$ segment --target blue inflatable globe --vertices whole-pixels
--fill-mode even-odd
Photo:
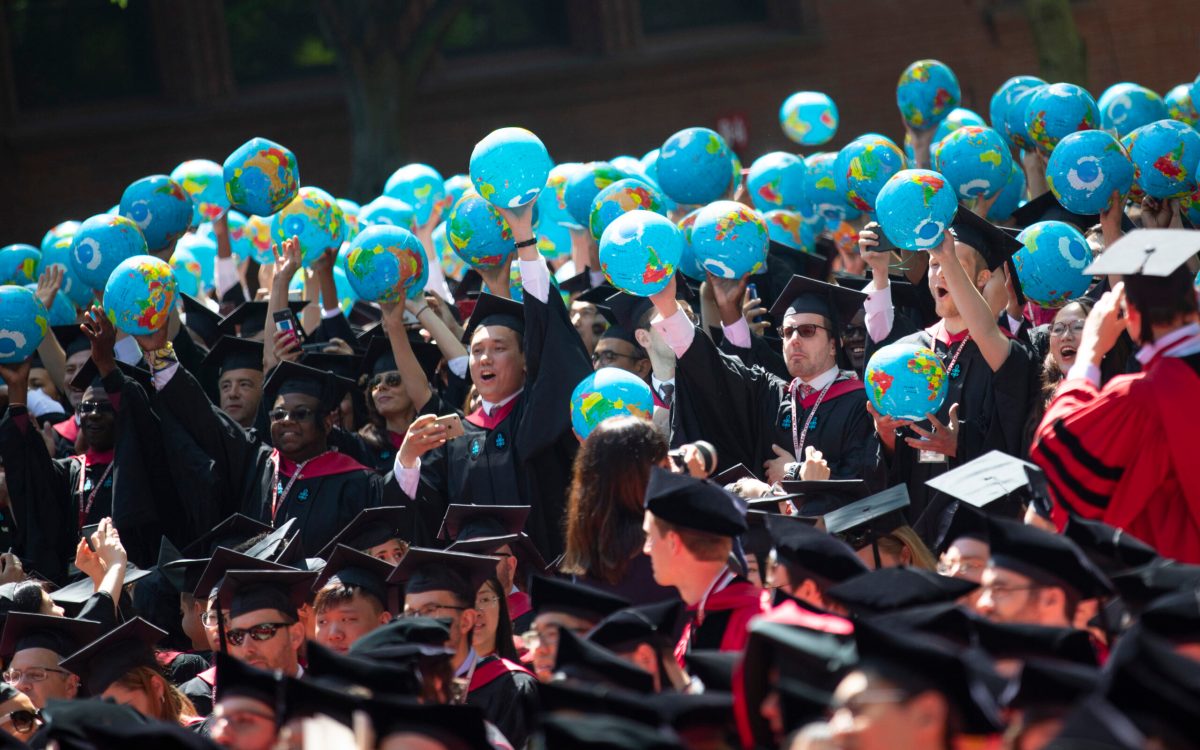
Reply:
[[[700,265],[708,272],[719,278],[734,279],[760,272],[765,266],[769,242],[769,238],[765,221],[759,212],[739,202],[722,200],[713,202],[700,209],[691,231],[691,246]]]
[[[1017,106],[1017,100],[1022,94],[1040,86],[1047,85],[1046,81],[1036,77],[1023,75],[1010,78],[1002,84],[992,96],[989,109],[989,117],[992,127],[1003,135],[1009,143],[1019,148],[1028,148],[1025,144],[1024,106]],[[1019,141],[1014,141],[1014,135],[1019,136]]]
[[[680,204],[697,205],[715,201],[724,197],[737,177],[734,155],[722,137],[710,128],[692,127],[673,134],[661,145],[657,165],[657,175],[659,186],[670,199]]]
[[[619,216],[608,225],[600,239],[599,256],[601,269],[611,284],[621,290],[635,296],[648,297],[664,289],[677,269],[684,242],[682,234],[676,225],[664,216],[648,211],[630,211]]]
[[[880,348],[872,355],[865,368],[864,379],[869,400],[877,411],[894,419],[918,421],[938,412],[945,399],[948,380],[945,366],[933,350],[911,343],[897,342]]]
[[[147,244],[137,224],[124,216],[113,214],[100,214],[84,221],[73,237],[69,259],[72,271],[90,289],[103,289],[112,271],[125,259],[148,253]]]
[[[37,271],[38,276],[51,266],[59,266],[63,272],[62,281],[60,285],[60,296],[65,295],[73,305],[82,307],[90,304],[94,296],[92,291],[77,275],[72,268],[70,259],[73,234],[58,239],[42,252]]]
[[[570,398],[570,410],[572,427],[577,438],[583,442],[601,422],[611,417],[624,416],[633,416],[648,420],[653,418],[653,396],[646,382],[634,374],[618,367],[603,367],[585,377],[575,388]]]
[[[1024,198],[1026,187],[1026,178],[1020,162],[1011,158],[1012,166],[1009,179],[996,198],[988,212],[986,218],[993,223],[999,223],[1008,220],[1014,211],[1021,205]]]
[[[1098,128],[1101,120],[1095,99],[1082,87],[1068,83],[1054,83],[1038,89],[1029,99],[1025,115],[1026,132],[1032,142],[1044,153],[1050,153],[1060,140],[1071,133]]]
[[[1200,187],[1191,194],[1179,198],[1181,215],[1194,227],[1200,226]]]
[[[825,221],[836,225],[843,221],[855,219],[860,215],[859,210],[851,206],[846,202],[844,194],[838,189],[836,174],[836,161],[839,154],[830,152],[820,152],[806,157],[805,193],[815,210]]]
[[[803,159],[787,152],[770,152],[758,158],[751,164],[746,180],[747,191],[755,207],[762,211],[785,209],[794,210],[802,203],[807,201],[805,186],[807,168]]]
[[[382,224],[390,225],[412,230],[415,225],[415,212],[409,203],[386,196],[380,196],[361,207],[358,218],[361,230],[373,225]]]
[[[1097,101],[1101,119],[1101,127],[1119,138],[1137,128],[1150,123],[1167,118],[1167,106],[1159,95],[1146,87],[1130,82],[1123,82],[1111,86],[1103,92]]]
[[[215,238],[204,236],[197,233],[191,233],[183,237],[176,245],[176,249],[182,249],[192,256],[198,265],[200,288],[204,290],[215,288],[215,269],[218,250]]]
[[[420,227],[429,223],[435,211],[444,210],[446,196],[445,181],[435,169],[425,164],[413,163],[400,168],[391,175],[385,184],[384,195],[400,200],[412,206],[415,213],[415,224]]]
[[[406,298],[415,299],[422,293],[428,276],[424,249],[416,235],[404,228],[377,224],[364,230],[349,246],[345,269],[349,282],[359,298],[379,303],[394,303]]]
[[[535,228],[538,252],[548,260],[554,260],[569,257],[572,246],[571,230],[559,222],[548,221],[544,217]]]
[[[32,356],[49,330],[49,315],[42,303],[32,291],[23,286],[8,285],[0,287],[0,364],[14,364],[22,362]]]
[[[874,211],[874,204],[879,192],[890,177],[907,166],[904,153],[892,140],[877,134],[867,134],[853,140],[839,152],[834,162],[834,177],[838,192],[844,196],[846,202],[861,212]]]
[[[553,163],[544,144],[535,134],[523,128],[508,127],[496,130],[477,143],[470,158],[469,171],[472,182],[479,195],[494,205],[507,208],[517,208],[534,200],[543,188]]]
[[[346,227],[346,234],[343,241],[347,242],[353,239],[358,233],[360,229],[359,218],[361,207],[357,202],[339,197],[336,201],[342,212]]]
[[[1199,73],[1190,86],[1190,92],[1193,102],[1200,102],[1200,75]]]
[[[589,226],[592,203],[601,190],[628,176],[607,162],[591,162],[567,171],[563,185],[563,202],[567,212],[578,228]]]
[[[317,260],[328,250],[338,251],[347,232],[343,211],[335,198],[320,188],[307,186],[300,189],[295,198],[274,217],[272,225],[272,236],[275,242],[281,246],[286,239],[295,236],[299,241],[303,265],[307,266]]]
[[[137,224],[151,253],[168,247],[188,230],[192,219],[193,205],[190,198],[177,183],[164,175],[154,175],[137,180],[126,188],[120,201],[120,213]]]
[[[965,126],[987,127],[987,123],[981,115],[969,109],[958,107],[949,112],[946,117],[940,122],[935,130],[931,143],[934,148],[947,136],[953,132]]]
[[[70,220],[59,223],[46,232],[40,244],[40,248],[43,253],[60,238],[71,238],[79,228],[81,222]]]
[[[474,190],[473,184],[467,175],[457,174],[446,179],[443,184],[445,196],[445,207],[447,211],[455,205],[467,190]]]
[[[1001,135],[992,128],[977,126],[965,126],[953,132],[934,148],[934,166],[948,180],[960,199],[968,200],[980,197],[991,197],[1000,191],[1008,181],[1012,171],[1012,160],[1008,146]]]
[[[801,213],[781,210],[764,212],[763,217],[767,227],[769,239],[791,249],[807,252],[814,252],[816,235],[813,231],[813,224],[805,221]]]
[[[1025,90],[1018,94],[1015,100],[1010,113],[1010,120],[1005,123],[1004,134],[1007,140],[1017,148],[1026,151],[1032,151],[1039,147],[1029,135],[1025,123],[1025,116],[1029,109],[1029,105],[1034,97],[1050,84],[1044,85]]]
[[[169,264],[175,279],[177,292],[195,297],[201,296],[206,286],[203,280],[203,274],[200,263],[190,250],[185,247],[176,246],[169,260]]]
[[[249,215],[270,216],[291,202],[299,189],[299,174],[295,156],[288,148],[267,139],[256,137],[246,142],[227,157],[223,165],[226,194],[232,207]]]
[[[951,69],[942,62],[935,60],[919,60],[910,64],[900,76],[896,93],[897,105],[906,124],[918,131],[935,127],[959,104],[961,97],[959,82]]]
[[[246,216],[232,209],[229,213],[229,230],[233,252],[241,258],[251,258],[260,265],[270,264],[274,263],[272,231],[272,217]],[[240,218],[240,224],[235,228],[235,216]]]
[[[451,244],[458,256],[469,265],[477,269],[489,269],[501,266],[515,249],[511,227],[495,207],[474,192],[467,192],[452,210],[448,222],[448,232]]]
[[[77,320],[77,313],[73,304],[66,295],[60,292],[55,297],[51,307],[47,314],[49,325],[53,327],[71,325],[75,324]],[[37,283],[22,285],[36,295]]]
[[[1063,207],[1074,213],[1087,215],[1101,213],[1109,204],[1114,190],[1124,196],[1133,184],[1134,167],[1123,146],[1108,132],[1100,130],[1074,132],[1062,140],[1051,154],[1047,163],[1046,178],[1050,190]]]
[[[636,178],[626,178],[616,182],[601,190],[594,199],[589,219],[589,228],[594,239],[599,240],[605,230],[616,218],[630,211],[643,210],[666,216],[666,210],[662,196],[657,189],[644,180]]]
[[[800,145],[815,146],[823,144],[834,138],[839,122],[838,110],[833,100],[825,93],[810,91],[802,91],[791,94],[782,104],[779,113],[780,124],[786,136]]]
[[[153,256],[143,255],[126,259],[117,266],[108,280],[104,292],[104,306],[107,315],[117,329],[131,335],[147,335],[153,333],[165,325],[175,300],[177,285],[169,263]]]
[[[444,275],[449,279],[461,280],[468,269],[467,265],[454,251],[448,237],[448,221],[443,221],[434,230],[432,234],[432,243],[438,255]]]
[[[644,172],[642,168],[640,159],[630,155],[619,155],[611,158],[607,161],[615,168],[631,176],[640,177],[644,178]]]
[[[1023,230],[1016,238],[1023,246],[1013,257],[1013,262],[1025,296],[1043,307],[1058,308],[1084,293],[1091,283],[1091,277],[1083,272],[1092,261],[1092,253],[1084,235],[1072,224],[1056,221],[1042,221],[1034,224]]]
[[[678,221],[677,226],[680,230],[683,241],[683,245],[678,270],[686,277],[694,281],[703,281],[708,277],[696,257],[691,242],[693,230],[696,218],[699,214],[701,209],[695,209]]]
[[[41,252],[31,245],[19,243],[0,248],[0,284],[15,284],[24,285],[37,282],[39,264],[41,260]]]
[[[1137,129],[1128,136],[1131,143],[1129,153],[1135,167],[1135,179],[1142,190],[1149,196],[1158,199],[1180,197],[1189,193],[1197,187],[1197,163],[1200,159],[1200,133],[1183,123],[1175,120],[1161,120]]]
[[[213,221],[230,209],[229,200],[225,190],[223,168],[211,160],[197,159],[182,162],[170,173],[170,178],[181,186],[192,200],[201,221]]]
[[[335,292],[337,296],[338,304],[344,315],[349,315],[355,303],[359,299],[351,284],[345,271],[341,268],[334,265],[333,272],[335,287]]]
[[[1167,109],[1167,118],[1178,120],[1195,128],[1200,124],[1200,114],[1197,110],[1195,101],[1192,99],[1190,87],[1186,84],[1181,84],[1172,88],[1163,99]]]
[[[880,192],[876,202],[876,216],[886,236],[899,248],[909,250],[927,250],[940,244],[945,231],[951,224],[958,208],[957,194],[942,174],[928,170],[913,169],[902,171],[893,176]]]

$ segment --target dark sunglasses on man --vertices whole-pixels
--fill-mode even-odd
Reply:
[[[226,632],[226,638],[233,646],[240,646],[244,643],[247,636],[257,642],[265,642],[274,638],[278,631],[293,624],[286,622],[263,623],[247,628],[232,629]]]
[[[804,339],[811,338],[816,335],[817,330],[829,330],[827,327],[816,324],[809,323],[797,325],[788,325],[780,326],[777,330],[779,337],[785,341],[789,339],[794,335],[798,335]]]
[[[0,725],[10,722],[18,734],[26,734],[30,733],[41,724],[40,712],[30,711],[22,708],[0,717]]]
[[[284,421],[303,422],[315,417],[316,411],[307,407],[298,407],[291,410],[280,408],[276,408],[270,411],[268,415],[272,423],[276,423]]]

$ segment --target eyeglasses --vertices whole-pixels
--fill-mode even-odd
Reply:
[[[499,604],[500,599],[501,598],[495,595],[486,595],[475,598],[475,609],[481,609],[485,607],[491,607]]]
[[[384,374],[376,375],[370,380],[369,385],[370,389],[375,389],[385,385],[391,388],[401,387],[402,381],[400,374],[396,372],[390,372]]]
[[[217,627],[219,620],[217,610],[210,610],[203,613],[200,618],[201,623],[206,627],[211,627],[209,628]]]
[[[591,359],[594,364],[598,363],[606,365],[612,364],[619,357],[629,359],[634,361],[638,361],[645,358],[642,356],[635,356],[622,354],[611,350],[607,350],[593,353]]]
[[[1078,335],[1082,333],[1086,324],[1086,320],[1078,320],[1069,324],[1061,323],[1055,323],[1051,325],[1049,331],[1052,336],[1059,337],[1066,335],[1068,331]]]
[[[114,413],[115,409],[110,402],[89,401],[84,401],[79,404],[78,409],[78,415],[83,416],[94,414],[99,414]]]
[[[298,407],[292,410],[288,410],[283,408],[276,408],[269,412],[269,417],[272,423],[278,423],[286,420],[294,422],[301,422],[306,421],[313,417],[318,412],[307,407]]]
[[[59,668],[49,667],[31,667],[24,670],[15,670],[11,669],[4,672],[1,676],[6,683],[16,685],[24,680],[33,683],[41,682],[47,679],[51,673],[56,673],[69,676],[70,672]]]
[[[0,724],[6,721],[11,723],[14,729],[19,733],[23,734],[31,732],[40,721],[40,712],[32,712],[24,709],[20,709],[0,717]]]
[[[1034,584],[1021,586],[1003,585],[994,584],[989,584],[981,585],[978,590],[981,595],[986,592],[991,594],[992,598],[1003,598],[1016,592],[1021,591],[1034,591],[1046,588],[1046,585]]]
[[[214,725],[225,725],[229,727],[236,733],[246,732],[252,729],[257,721],[275,723],[275,717],[264,713],[243,710],[224,712],[219,705],[214,711],[213,716]]]
[[[829,329],[820,325],[808,323],[799,325],[785,325],[777,328],[777,332],[781,339],[785,341],[798,334],[801,338],[806,339],[811,338],[816,335],[817,330],[823,330],[828,331]]]
[[[226,638],[232,645],[240,646],[244,643],[247,636],[257,642],[264,642],[273,639],[278,631],[293,624],[288,622],[274,622],[272,623],[262,623],[246,629],[237,629],[229,630],[226,634]]]
[[[908,700],[909,696],[903,691],[896,689],[869,689],[856,694],[841,702],[837,702],[831,707],[834,713],[846,711],[853,716],[861,715],[868,706],[886,704],[901,704]]]
[[[463,606],[445,605],[433,603],[424,606],[418,609],[406,609],[400,616],[406,618],[419,617],[432,617],[434,613],[441,610],[464,611],[471,608]]]
[[[936,567],[937,573],[944,576],[961,578],[974,571],[982,570],[986,565],[977,562],[957,561],[949,562],[939,561]]]

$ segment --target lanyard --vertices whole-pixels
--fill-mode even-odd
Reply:
[[[803,456],[802,451],[813,416],[834,383],[839,379],[836,377],[822,389],[812,407],[805,417],[803,429],[797,434],[798,429],[797,408],[797,392],[801,383],[798,378],[792,382],[790,388],[791,394],[792,428],[794,451],[797,461],[803,462]]]
[[[944,365],[948,378],[953,378],[952,372],[965,346],[971,339],[970,333],[959,343],[959,347],[955,350],[949,363]],[[937,355],[939,360],[942,360],[941,355]]]
[[[277,490],[279,482],[280,457],[277,452],[273,458],[272,500],[271,514],[272,524],[274,524],[277,512],[296,481],[300,478],[303,470],[308,463],[315,459],[332,452],[330,449],[298,464],[295,471],[281,492]]]
[[[86,458],[81,457],[82,468],[79,481],[78,493],[80,497],[81,503],[79,510],[79,527],[81,530],[86,523],[86,519],[94,503],[97,493],[112,472],[115,462],[110,462],[100,478],[87,497],[86,503],[82,503],[86,479],[87,463]]]

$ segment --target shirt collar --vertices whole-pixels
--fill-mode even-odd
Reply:
[[[481,399],[483,411],[489,416],[493,414],[495,410],[507,404],[520,395],[524,388],[522,388],[497,402],[494,403]]]
[[[833,367],[809,381],[800,381],[808,385],[815,390],[820,390],[830,383],[834,382],[839,372],[836,363]]]
[[[472,646],[462,664],[456,671],[454,677],[461,677],[466,676],[474,665],[478,657],[478,656],[473,646]]]
[[[671,378],[667,380],[658,379],[652,372],[651,374],[651,384],[655,391],[661,393],[661,389],[663,385],[675,385],[675,379]]]
[[[1138,361],[1144,366],[1161,353],[1188,338],[1200,336],[1200,323],[1190,323],[1175,330],[1151,343],[1142,346],[1135,355]],[[1187,352],[1180,350],[1179,354],[1186,354]],[[1167,353],[1168,357],[1173,353]]]

